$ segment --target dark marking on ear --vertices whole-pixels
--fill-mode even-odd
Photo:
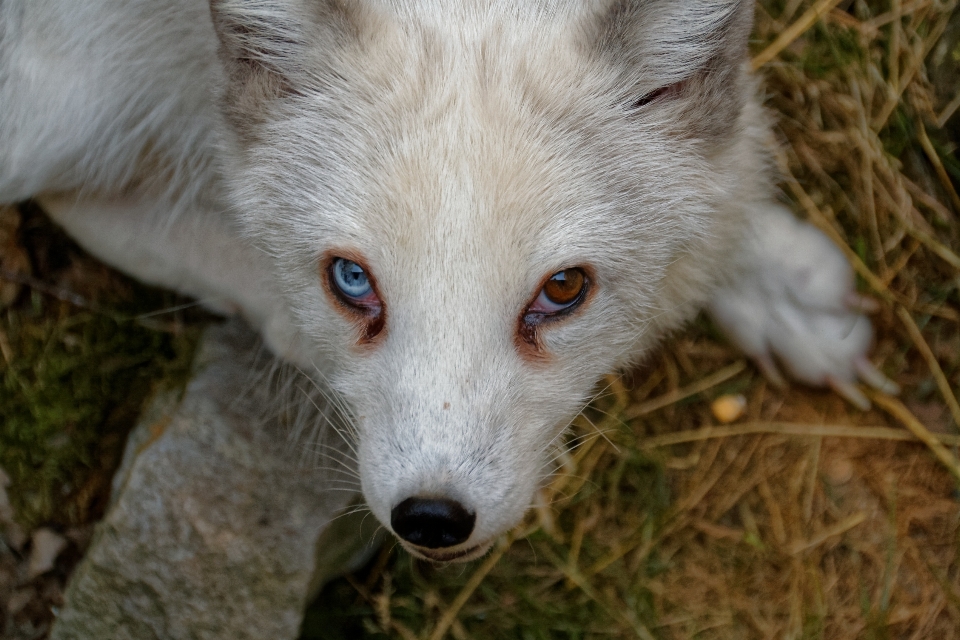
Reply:
[[[599,11],[592,15],[593,25],[587,27],[587,37],[592,39],[594,49],[660,78],[666,85],[683,79],[718,56],[732,55],[739,58],[746,52],[747,40],[752,23],[753,2],[748,0],[611,0],[601,6]]]
[[[254,81],[259,81],[276,89],[285,90],[290,88],[285,80],[288,63],[302,46],[302,28],[292,16],[288,15],[274,2],[246,2],[242,0],[210,0],[210,9],[214,27],[219,39],[221,57],[229,74],[231,82],[244,84]]]
[[[329,67],[339,48],[358,37],[360,17],[353,0],[210,0],[211,17],[220,43],[219,52],[228,80],[223,97],[223,110],[229,122],[242,137],[252,137],[255,126],[269,117],[271,105],[279,100],[301,97],[312,91],[322,90],[316,78],[334,75]]]
[[[587,25],[585,32],[590,48],[615,75],[616,104],[621,104],[628,113],[640,113],[647,107],[670,100],[668,119],[673,121],[676,135],[718,142],[729,137],[735,129],[749,89],[743,64],[747,55],[747,41],[752,22],[753,2],[743,0],[607,0],[591,17],[592,25]]]
[[[685,82],[679,82],[671,85],[659,88],[642,96],[627,106],[628,111],[635,111],[661,99],[668,99],[679,95],[683,90]]]

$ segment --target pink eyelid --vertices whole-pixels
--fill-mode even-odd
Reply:
[[[350,303],[371,311],[376,311],[380,309],[382,303],[374,291],[371,291],[362,297],[356,298],[348,297]]]
[[[579,301],[579,297],[567,304],[558,304],[549,300],[545,291],[541,290],[534,302],[530,306],[527,313],[543,314],[548,315],[561,311],[575,305]]]

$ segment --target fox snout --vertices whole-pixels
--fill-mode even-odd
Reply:
[[[501,531],[484,531],[487,527],[477,528],[478,516],[474,499],[459,500],[434,492],[414,495],[401,500],[390,510],[389,525],[403,546],[414,555],[435,562],[467,561],[485,553]],[[486,504],[479,507],[486,511],[484,519],[488,522],[499,520],[505,514],[493,512],[498,505]],[[522,515],[524,508],[518,511]]]
[[[472,533],[477,516],[457,501],[448,499],[411,497],[403,501],[391,510],[391,526],[400,538],[413,545],[430,549],[442,549],[456,546],[466,541]]]
[[[392,531],[406,549],[416,556],[436,562],[469,560],[485,552],[496,538],[520,521],[529,505],[541,477],[538,446],[534,441],[501,420],[491,419],[481,420],[440,419],[428,413],[415,422],[398,416],[360,430],[359,467],[364,495],[373,514]]]
[[[363,492],[370,510],[414,556],[437,562],[466,561],[483,554],[497,538],[522,520],[546,474],[550,452],[567,420],[570,407],[555,415],[541,407],[540,400],[549,397],[549,383],[538,386],[518,356],[507,358],[514,346],[509,341],[478,341],[473,349],[466,349],[463,340],[451,340],[443,345],[409,339],[405,330],[398,326],[366,361],[366,393],[352,397],[357,404],[359,471]]]
[[[391,510],[391,526],[394,532],[407,548],[417,555],[436,562],[466,561],[484,553],[490,547],[490,542],[471,545],[466,544],[471,537],[476,521],[476,514],[458,501],[445,498],[423,497],[412,497],[404,500]]]

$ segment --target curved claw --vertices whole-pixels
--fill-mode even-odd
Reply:
[[[885,394],[892,395],[898,395],[900,392],[900,386],[888,378],[881,372],[865,357],[861,356],[854,361],[854,366],[861,380],[875,389]]]
[[[880,309],[880,305],[877,299],[854,292],[848,292],[844,298],[844,303],[849,310],[868,314],[877,313]]]
[[[857,386],[853,383],[838,379],[832,376],[827,376],[826,381],[827,385],[835,392],[842,397],[861,410],[866,411],[871,408],[871,404],[869,400]]]
[[[769,353],[765,353],[754,357],[755,361],[762,374],[772,385],[780,389],[787,388],[787,381],[780,372]]]

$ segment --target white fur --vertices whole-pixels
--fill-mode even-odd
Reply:
[[[767,362],[774,353],[804,382],[853,381],[870,339],[869,322],[842,305],[852,283],[842,255],[817,231],[791,219],[774,205],[763,145],[767,125],[742,64],[753,5],[736,0],[614,0],[517,2],[502,0],[213,0],[213,21],[204,0],[0,0],[0,202],[40,195],[60,223],[91,251],[141,279],[199,296],[221,310],[237,308],[259,327],[275,350],[321,378],[345,400],[355,417],[362,488],[372,512],[388,526],[393,505],[414,494],[452,497],[477,513],[476,529],[462,548],[475,555],[521,518],[544,475],[558,437],[603,374],[638,361],[659,339],[706,305],[748,353]],[[388,311],[383,336],[359,346],[357,330],[324,292],[319,259],[345,252],[365,258]],[[517,320],[546,276],[572,266],[588,266],[595,275],[591,297],[577,313],[544,328],[537,358],[518,347]],[[677,89],[636,107],[638,99],[671,84]]]

